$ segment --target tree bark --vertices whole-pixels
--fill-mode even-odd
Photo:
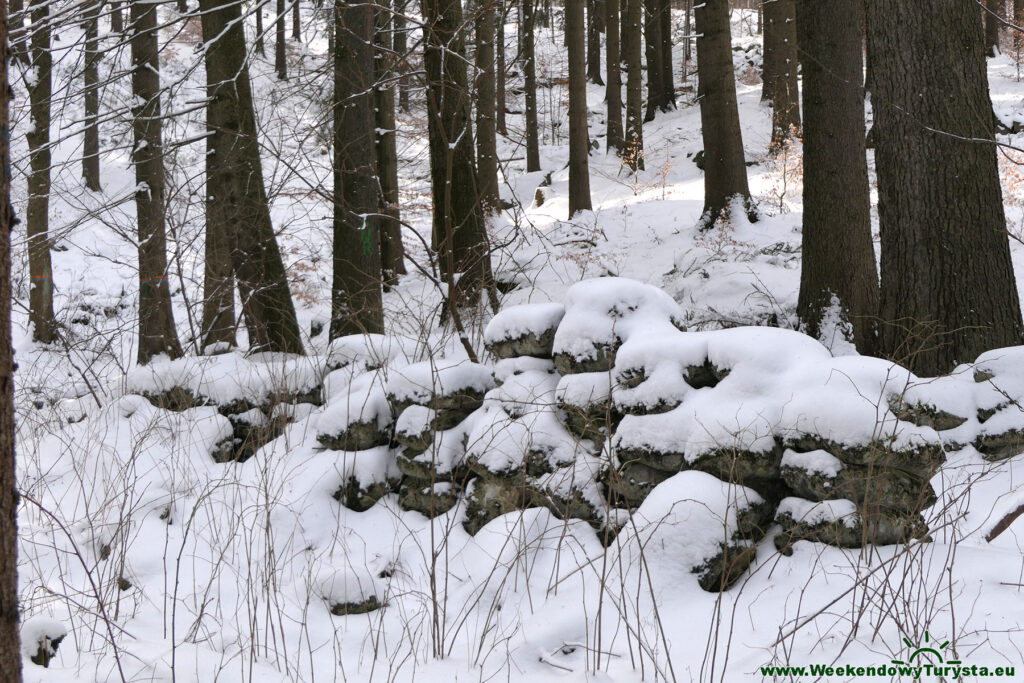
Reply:
[[[962,0],[935,0],[924,13],[917,5],[899,0],[874,0],[868,3],[868,46],[874,67],[873,96],[881,242],[881,351],[919,374],[934,375],[950,371],[957,363],[972,361],[981,351],[1022,343],[1022,320],[1009,249],[997,163],[984,53],[986,40],[976,4]]]
[[[45,343],[53,342],[58,338],[53,306],[53,286],[48,221],[51,157],[49,132],[50,126],[50,114],[52,57],[50,47],[49,3],[45,0],[33,0],[29,6],[31,17],[30,59],[36,82],[26,84],[29,93],[31,125],[26,135],[29,150],[30,172],[28,179],[27,230],[30,276],[30,301],[29,320],[32,327],[34,340]]]
[[[705,147],[705,167],[704,172],[705,204],[700,222],[704,228],[711,227],[723,212],[727,212],[735,199],[740,198],[753,218],[753,211],[748,186],[739,120],[732,58],[728,0],[706,0],[694,8],[697,39],[698,87],[702,131]]]
[[[119,0],[111,0],[109,12],[110,14],[110,23],[111,31],[116,34],[122,33],[124,29],[123,23],[122,2]]]
[[[495,47],[496,53],[496,90],[495,97],[496,101],[495,118],[496,132],[504,136],[508,136],[506,117],[506,67],[505,44],[505,24],[507,19],[506,12],[507,7],[504,0],[500,0],[500,10],[497,14],[496,41]]]
[[[499,195],[495,118],[495,53],[494,36],[495,10],[494,0],[483,0],[478,8],[475,24],[476,38],[475,63],[476,69],[476,128],[478,187],[483,210],[489,214],[500,210]]]
[[[674,108],[676,104],[672,60],[672,29],[671,0],[659,0],[660,6],[660,16],[659,20],[660,32],[659,48],[661,52],[661,61],[662,67],[661,71],[662,79],[663,99],[666,110]]]
[[[1001,19],[1005,10],[1005,0],[985,0],[984,20],[986,56],[991,57],[995,57],[1001,52],[1000,39]]]
[[[293,0],[292,9],[292,39],[296,41],[301,41],[301,21],[300,0]]]
[[[526,153],[527,172],[533,172],[540,171],[539,150],[539,139],[536,83],[534,19],[534,10],[535,0],[522,0],[522,24],[519,31],[522,41],[522,53],[524,78]]]
[[[98,111],[99,101],[98,64],[99,60],[98,19],[101,4],[100,0],[96,0],[86,7],[83,82],[84,118],[82,174],[86,188],[95,192],[101,190],[100,181]]]
[[[19,60],[27,62],[28,58],[27,51],[25,47],[24,18],[24,4],[23,0],[9,0],[9,4],[5,6],[7,10],[7,17],[8,23],[7,34],[10,45],[9,57]]]
[[[228,229],[231,218],[226,212],[228,208],[222,200],[223,192],[214,186],[218,171],[215,160],[216,150],[214,144],[208,136],[205,160],[206,175],[204,281],[202,319],[202,347],[204,351],[224,345],[235,347],[237,324],[234,307],[234,293],[235,283],[230,240]]]
[[[276,5],[275,36],[275,70],[279,80],[287,80],[286,39],[286,13],[285,0],[277,0]]]
[[[804,105],[802,266],[797,314],[807,334],[822,341],[822,316],[836,298],[843,320],[851,326],[852,340],[861,354],[870,355],[875,351],[878,307],[878,280],[871,234],[870,208],[865,141],[864,97],[860,82],[862,75],[861,4],[844,0],[798,0],[797,17],[798,40],[808,58],[803,63],[803,101]],[[771,30],[771,16],[767,4],[765,35]]]
[[[647,67],[647,103],[645,121],[653,121],[658,110],[664,111],[667,107],[664,97],[663,78],[663,54],[660,48],[661,36],[661,0],[643,0],[644,10],[644,26],[643,37]],[[635,39],[640,40],[639,34]]]
[[[263,15],[263,0],[257,0],[254,10],[255,14],[255,48],[260,57],[265,56],[264,36]]]
[[[377,84],[375,91],[375,132],[374,143],[378,177],[380,182],[380,244],[383,281],[388,285],[395,284],[398,275],[406,274],[400,219],[395,107],[395,87],[392,80],[396,62],[392,46],[392,14],[388,0],[381,0],[376,11],[376,30],[374,35],[377,52],[375,56]]]
[[[400,75],[398,83],[398,104],[401,111],[409,113],[409,77],[406,75],[408,71],[406,15],[406,0],[396,0],[395,6],[393,47],[397,63],[397,69]]]
[[[630,35],[629,42],[625,44],[625,59],[627,74],[626,93],[626,111],[624,159],[632,171],[644,168],[642,68],[641,59],[641,40],[642,0],[626,0],[627,4],[626,20],[622,35]]]
[[[133,104],[132,110],[134,143],[132,157],[136,181],[135,201],[138,233],[139,285],[139,330],[138,363],[144,364],[154,357],[164,354],[172,358],[180,357],[182,352],[177,336],[171,304],[167,273],[165,222],[165,182],[162,144],[161,93],[157,28],[157,5],[133,0],[130,4],[130,34]]]
[[[624,147],[622,114],[621,67],[619,21],[619,0],[604,0],[605,9],[606,59],[606,100],[607,106],[606,129],[606,140],[607,148],[621,154]]]
[[[586,24],[584,14],[584,7],[587,0],[566,0],[566,36],[568,43],[569,92],[569,216],[570,220],[578,211],[592,210],[589,180],[589,157],[590,145],[587,116],[586,89]]]
[[[15,221],[10,196],[9,100],[7,8],[4,4],[0,9],[0,680],[4,683],[20,683],[22,679],[19,627],[17,566],[17,513],[18,497],[16,479],[14,404],[14,369],[11,324],[11,234]]]
[[[796,0],[771,0],[764,4],[764,59],[762,101],[771,102],[773,111],[772,122],[772,136],[769,149],[775,151],[791,136],[791,131],[800,129],[800,110],[799,106],[796,13]]]
[[[222,229],[226,237],[240,296],[251,350],[303,354],[303,348],[285,270],[272,225],[265,191],[240,7],[239,3],[223,3],[219,0],[200,0],[203,37],[206,42],[208,159],[213,173],[207,177],[208,201],[218,203],[221,208],[212,218],[223,221],[223,225],[207,229]]]
[[[474,303],[479,293],[490,287],[491,275],[489,250],[477,184],[465,51],[462,37],[463,15],[459,0],[424,0],[424,62],[427,83],[428,125],[433,201],[433,247],[438,255],[441,273],[449,287],[448,302]]]
[[[604,85],[601,72],[601,50],[600,35],[604,30],[603,8],[606,0],[586,0],[586,22],[587,40],[586,61],[587,79],[597,85]]]
[[[378,210],[378,182],[375,165],[373,94],[375,77],[373,39],[374,27],[374,6],[361,0],[336,0],[335,9],[334,98],[334,274],[332,292],[331,338],[352,334],[381,333],[383,329],[383,312],[381,288],[381,264]]]

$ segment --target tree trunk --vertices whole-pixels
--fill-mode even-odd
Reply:
[[[22,679],[19,626],[17,571],[17,511],[18,499],[16,479],[14,404],[14,369],[11,324],[11,232],[15,222],[10,197],[10,161],[8,112],[9,108],[8,40],[6,4],[0,7],[0,679],[5,683],[20,683]]]
[[[647,66],[647,107],[644,121],[653,121],[658,110],[664,111],[667,107],[664,98],[662,52],[660,48],[661,34],[661,0],[643,0],[644,10],[644,27],[643,36]],[[639,42],[640,38],[638,34],[636,38]]]
[[[975,3],[958,0],[935,0],[924,13],[917,5],[899,0],[874,0],[869,3],[868,46],[874,67],[873,96],[881,242],[881,351],[923,376],[950,372],[957,363],[972,361],[981,351],[1022,343],[1022,320],[1010,255],[997,163],[984,53],[986,39]]]
[[[641,43],[642,0],[626,0],[627,4],[626,20],[622,35],[630,35],[629,42],[625,44],[625,62],[627,71],[625,141],[623,157],[633,172],[644,167],[643,126],[643,111]]]
[[[7,34],[10,45],[10,50],[9,55],[15,59],[27,62],[28,58],[27,51],[25,47],[24,18],[24,4],[23,0],[9,0],[9,4],[5,6],[8,11],[8,25]]]
[[[1013,33],[1013,42],[1015,54],[1015,59],[1019,61],[1024,57],[1021,53],[1024,45],[1024,0],[1013,0],[1013,21],[1014,27],[1010,29]]]
[[[604,0],[605,9],[606,61],[606,95],[607,111],[606,140],[607,148],[621,154],[624,147],[622,113],[621,68],[619,21],[619,0]]]
[[[475,63],[476,69],[476,127],[478,186],[481,202],[485,212],[496,212],[500,209],[499,198],[495,119],[495,60],[494,29],[495,7],[493,0],[484,0],[477,9],[477,15],[475,23],[476,37]]]
[[[388,0],[381,0],[376,12],[376,30],[374,35],[377,52],[375,59],[378,85],[375,91],[375,152],[381,199],[380,235],[381,265],[384,282],[389,285],[396,283],[398,275],[406,274],[400,220],[395,109],[395,87],[392,80],[396,62],[392,46],[392,14]]]
[[[378,183],[375,165],[374,132],[374,6],[359,0],[337,0],[335,7],[334,97],[334,276],[332,290],[331,338],[352,334],[381,333],[383,329],[383,312],[381,288],[381,262],[378,211]]]
[[[871,234],[869,191],[865,143],[864,96],[860,86],[862,42],[861,6],[848,0],[798,0],[797,17],[798,40],[807,57],[803,63],[804,136],[803,141],[803,191],[802,268],[797,313],[807,333],[823,342],[822,316],[836,299],[844,322],[851,326],[852,338],[861,354],[869,355],[875,351],[878,307],[878,280]],[[767,5],[765,36],[771,29],[771,18]]]
[[[522,24],[520,28],[522,47],[525,99],[526,156],[527,172],[533,172],[540,171],[539,152],[539,138],[537,104],[535,56],[534,11],[535,0],[522,0]]]
[[[213,173],[207,177],[208,202],[217,202],[221,208],[215,217],[222,221],[242,302],[242,310],[252,350],[302,354],[303,348],[285,271],[271,221],[264,184],[240,7],[239,3],[223,3],[218,0],[200,0],[203,37],[206,42],[208,158]]]
[[[123,17],[120,0],[111,0],[109,12],[110,14],[110,26],[113,33],[118,34],[122,33],[124,29],[123,24]]]
[[[692,51],[693,45],[693,40],[692,35],[693,29],[692,22],[693,0],[685,0],[684,5],[684,35],[685,33],[684,50],[683,77],[684,83],[688,78],[688,66],[693,57]]]
[[[205,162],[207,185],[205,207],[205,243],[203,303],[201,328],[202,332],[202,347],[203,351],[223,345],[233,347],[236,343],[235,331],[237,326],[234,308],[234,294],[235,282],[228,226],[232,218],[225,212],[229,209],[222,200],[223,193],[214,186],[218,171],[215,160],[216,149],[213,141],[208,136]]]
[[[399,107],[405,114],[409,112],[409,86],[407,47],[407,34],[405,13],[407,0],[395,0],[394,29],[393,46],[398,71],[400,75],[398,86],[399,93],[398,98]]]
[[[985,5],[984,16],[985,38],[986,55],[989,57],[996,57],[1000,52],[1000,37],[1001,21],[1005,8],[1005,0],[985,0]]]
[[[301,41],[301,17],[300,4],[299,0],[293,0],[292,9],[292,39],[295,41]]]
[[[263,14],[263,0],[257,0],[254,10],[255,14],[255,48],[260,57],[265,56],[264,37]]]
[[[83,81],[84,119],[82,174],[86,188],[95,192],[101,190],[100,181],[98,107],[99,103],[98,63],[99,59],[98,18],[101,4],[99,0],[95,0],[86,9]]]
[[[772,102],[772,136],[769,149],[775,151],[791,136],[791,131],[800,127],[797,56],[796,0],[773,0],[764,4],[764,31],[764,76],[761,100]]]
[[[587,40],[586,61],[587,79],[597,85],[605,85],[601,74],[600,35],[604,30],[603,8],[606,0],[587,0],[586,7],[587,16],[586,20]]]
[[[671,0],[659,0],[660,6],[660,16],[659,20],[660,32],[659,48],[661,53],[661,61],[662,67],[661,71],[662,79],[663,98],[666,109],[674,108],[676,103],[672,62],[672,29]]]
[[[33,0],[29,6],[31,18],[30,57],[35,83],[26,83],[29,95],[31,124],[26,134],[29,151],[30,171],[28,179],[27,230],[30,276],[30,303],[29,320],[33,330],[33,339],[47,344],[58,339],[53,307],[53,288],[50,246],[48,235],[48,211],[51,182],[50,177],[51,155],[49,139],[52,59],[50,44],[49,4],[47,0]]]
[[[449,303],[474,303],[479,293],[489,286],[491,276],[489,250],[476,179],[465,51],[462,37],[463,15],[459,0],[424,0],[424,63],[427,83],[428,125],[433,201],[433,247],[438,255],[441,273],[449,287]]]
[[[139,286],[139,332],[138,363],[144,364],[154,357],[165,354],[171,358],[179,357],[182,353],[176,332],[167,277],[165,222],[165,182],[162,147],[161,88],[159,76],[159,55],[157,29],[157,5],[133,0],[130,4],[130,45],[131,49],[133,105],[132,109],[134,142],[132,156],[136,182],[135,202],[138,232]]]
[[[587,116],[586,89],[586,24],[584,14],[584,7],[587,0],[567,0],[565,28],[568,45],[569,93],[569,216],[570,220],[578,211],[592,210],[589,180],[589,166],[588,162],[590,145]]]
[[[505,46],[506,0],[500,0],[500,10],[497,15],[497,32],[495,49],[496,53],[496,91],[495,95],[496,105],[495,116],[496,132],[504,136],[508,136],[506,117],[506,67]]]
[[[285,0],[277,0],[276,5],[275,34],[275,70],[279,80],[287,80],[286,41],[286,28],[285,24],[286,18],[286,13]]]
[[[735,198],[740,198],[753,219],[753,212],[748,186],[739,120],[732,58],[728,0],[706,0],[694,8],[697,39],[698,85],[702,131],[705,147],[705,167],[704,171],[705,203],[700,223],[706,228],[711,227],[723,212],[727,212]]]

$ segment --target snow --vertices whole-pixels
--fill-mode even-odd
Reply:
[[[393,421],[391,409],[384,387],[383,380],[378,372],[362,374],[349,385],[345,391],[337,393],[330,397],[326,408],[319,417],[318,426],[321,434],[337,434],[355,424],[375,424],[380,431],[390,426]]]
[[[818,450],[801,453],[787,448],[782,455],[781,467],[789,467],[802,470],[812,474],[819,474],[829,478],[835,478],[843,468],[841,461],[826,451]]]
[[[796,497],[786,497],[780,504],[776,514],[777,518],[783,515],[787,515],[798,522],[811,526],[831,523],[840,521],[849,528],[855,528],[860,520],[855,503],[848,500],[829,500],[818,502],[809,501]]]
[[[387,393],[398,400],[424,404],[436,396],[448,396],[466,391],[484,393],[494,386],[493,376],[490,369],[485,366],[465,360],[454,360],[442,359],[438,361],[426,361],[392,369],[387,382]]]
[[[543,333],[556,327],[564,316],[565,308],[561,303],[534,303],[505,307],[494,316],[484,330],[484,341],[488,344],[521,337],[531,333],[539,338]]]
[[[20,626],[20,634],[22,655],[27,658],[34,656],[43,644],[47,642],[49,654],[53,654],[54,649],[51,643],[55,640],[61,639],[67,636],[68,630],[62,622],[56,619],[41,616],[37,616],[28,619]]]

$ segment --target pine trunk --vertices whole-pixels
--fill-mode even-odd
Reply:
[[[406,18],[405,13],[407,0],[395,0],[394,29],[393,46],[398,72],[400,76],[398,83],[398,107],[404,112],[409,113],[409,77],[406,75],[408,71],[407,40]]]
[[[19,626],[17,566],[17,513],[18,499],[16,479],[14,404],[14,369],[11,324],[11,233],[15,222],[10,198],[9,97],[8,61],[9,63],[6,4],[0,7],[0,682],[5,683],[21,683],[22,677]]]
[[[256,51],[261,57],[265,56],[264,37],[263,14],[263,0],[257,0],[254,10],[255,14],[255,47]]]
[[[157,27],[157,5],[134,0],[130,4],[130,41],[132,65],[133,119],[134,144],[132,154],[136,183],[135,202],[138,233],[139,285],[139,332],[138,363],[144,364],[154,357],[164,354],[174,359],[182,354],[176,331],[167,276],[165,221],[165,182],[162,143],[161,92]]]
[[[505,34],[506,12],[505,1],[501,0],[500,5],[501,9],[497,15],[496,40],[495,48],[496,56],[496,87],[495,98],[496,102],[495,117],[496,133],[504,136],[508,136],[506,117],[506,73]]]
[[[570,220],[578,211],[592,210],[589,180],[589,155],[590,145],[587,116],[586,89],[586,26],[584,12],[585,0],[566,0],[566,36],[568,43],[569,94],[569,216]]]
[[[223,193],[213,186],[218,172],[215,159],[216,149],[212,139],[207,137],[206,172],[207,186],[205,206],[205,234],[204,279],[202,319],[202,347],[204,351],[224,345],[233,347],[236,343],[235,333],[237,325],[234,307],[234,296],[235,282],[228,226],[231,219],[225,212],[229,209],[221,199]]]
[[[459,0],[424,0],[424,63],[427,83],[428,125],[433,203],[433,247],[438,256],[441,273],[449,287],[449,302],[474,303],[479,293],[489,286],[491,276],[489,250],[477,184],[465,51],[462,37],[463,15]]]
[[[27,51],[25,47],[24,16],[24,4],[23,0],[10,0],[6,6],[8,22],[7,30],[7,34],[10,45],[9,57],[19,60],[27,62],[28,58]]]
[[[985,59],[985,37],[977,6],[962,0],[935,0],[926,12],[902,0],[875,0],[869,3],[868,48],[872,57],[879,226],[881,234],[881,351],[922,376],[950,372],[957,363],[972,361],[984,350],[1022,343],[1021,314],[1009,249],[993,132]]]
[[[538,125],[534,22],[534,5],[536,0],[522,0],[522,24],[519,32],[521,36],[524,80],[525,100],[526,156],[527,172],[533,172],[540,171],[539,150],[539,134]]]
[[[827,343],[833,340],[824,339],[821,325],[822,317],[836,299],[843,321],[851,326],[852,340],[862,354],[870,355],[875,349],[879,293],[874,251],[872,243],[865,138],[864,95],[860,83],[862,75],[862,47],[861,6],[848,0],[799,0],[797,11],[798,40],[807,57],[803,63],[804,136],[803,141],[803,213],[801,278],[797,312],[806,333]],[[766,5],[766,36],[771,26],[770,14]],[[847,28],[836,32],[835,26]]]
[[[989,57],[996,57],[1000,52],[1000,31],[1002,23],[1001,20],[1005,7],[1005,0],[984,0],[985,4],[984,15],[985,38],[986,54]]]
[[[643,36],[647,66],[647,107],[644,121],[653,121],[658,110],[664,111],[667,107],[664,97],[662,52],[660,48],[661,36],[661,0],[643,0],[644,10],[644,27]]]
[[[791,135],[791,131],[800,129],[800,109],[799,104],[797,56],[796,0],[773,0],[764,4],[764,43],[765,47],[762,101],[772,102],[772,135],[769,150],[777,150]]]
[[[82,176],[87,189],[98,192],[101,188],[100,181],[98,112],[99,101],[98,64],[99,59],[98,18],[101,4],[99,0],[95,0],[86,8],[83,83],[84,121],[82,167]]]
[[[378,184],[375,164],[374,133],[374,5],[358,0],[337,0],[335,7],[334,98],[334,270],[330,338],[353,334],[380,333],[384,330],[381,286],[381,262],[378,211]]]
[[[396,62],[392,46],[392,13],[387,0],[382,0],[376,11],[376,21],[377,29],[375,33],[377,78],[378,85],[375,91],[375,150],[377,173],[380,183],[380,234],[381,266],[384,282],[389,285],[396,283],[398,275],[406,274],[400,219],[395,107],[395,87],[392,80]]]
[[[58,339],[53,307],[53,288],[50,245],[48,234],[48,212],[51,183],[50,174],[51,161],[50,140],[50,115],[52,56],[50,50],[49,4],[47,0],[33,0],[29,6],[31,18],[30,59],[36,82],[28,84],[31,124],[26,134],[29,151],[30,171],[28,179],[27,231],[30,277],[30,302],[29,318],[35,341],[48,343]]]
[[[624,147],[622,110],[620,38],[619,29],[619,0],[604,0],[605,9],[606,61],[606,101],[607,105],[606,130],[606,139],[607,149],[621,153]]]
[[[119,0],[112,0],[110,3],[110,23],[111,31],[116,34],[122,33],[124,29],[123,23],[122,2]]]
[[[600,35],[604,30],[603,8],[606,0],[587,0],[586,7],[587,46],[586,59],[587,79],[597,85],[604,85],[601,72],[601,50]]]
[[[694,8],[697,39],[698,87],[702,131],[705,147],[705,167],[704,172],[705,204],[700,222],[706,228],[714,224],[723,212],[727,212],[735,199],[741,199],[750,214],[752,213],[739,120],[732,56],[728,0],[706,0]]]
[[[476,36],[475,64],[476,68],[476,128],[478,189],[484,212],[491,213],[500,210],[499,196],[495,117],[495,49],[494,40],[495,6],[492,1],[484,0],[478,8],[475,24]]]
[[[224,225],[207,229],[222,229],[226,236],[232,265],[241,297],[243,314],[252,351],[304,353],[285,270],[272,225],[263,178],[240,4],[200,0],[203,37],[206,42],[208,158],[213,172],[207,178],[207,201],[221,206],[214,217]]]
[[[286,40],[286,13],[285,0],[277,0],[276,5],[275,34],[275,69],[278,79],[283,80],[287,80]]]
[[[643,107],[641,44],[642,0],[626,0],[627,4],[626,20],[622,35],[630,35],[629,40],[626,44],[625,61],[627,73],[625,139],[623,158],[633,171],[644,169],[643,124]]]
[[[295,41],[301,41],[301,17],[300,4],[299,0],[293,0],[292,9],[292,39]]]
[[[676,103],[672,62],[672,27],[671,0],[659,0],[661,9],[659,22],[660,30],[659,48],[661,53],[661,59],[662,67],[661,71],[662,79],[663,98],[666,109],[674,108]]]

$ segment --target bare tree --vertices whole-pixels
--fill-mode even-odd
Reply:
[[[984,350],[1022,343],[1021,312],[1011,260],[996,155],[985,59],[985,36],[978,6],[962,0],[935,0],[924,13],[917,5],[898,0],[873,0],[868,3],[868,48],[873,66],[872,101],[875,119],[879,225],[881,237],[881,352],[902,360],[917,374],[934,375],[950,371],[958,363],[970,361]]]
[[[589,154],[590,146],[587,117],[586,90],[586,26],[584,14],[584,7],[587,0],[567,0],[565,28],[568,46],[569,94],[569,219],[579,211],[592,209],[589,181]]]
[[[796,0],[771,0],[763,4],[764,24],[764,58],[762,100],[773,104],[771,150],[777,150],[790,135],[792,131],[800,128],[800,113],[798,88],[797,57]]]
[[[373,36],[374,30],[374,5],[360,0],[336,0],[334,8],[335,33],[334,50],[334,266],[330,334],[331,338],[358,333],[379,333],[383,331],[383,316],[378,208],[379,204],[374,142],[374,85],[375,79]]]
[[[388,0],[382,0],[376,11],[375,44],[377,48],[375,59],[377,85],[375,89],[375,155],[380,188],[379,197],[381,201],[380,236],[381,264],[384,282],[388,285],[395,283],[398,275],[406,274],[401,229],[399,199],[398,166],[395,109],[395,88],[392,78],[395,72],[396,54],[393,49],[392,12]]]
[[[587,33],[586,40],[587,79],[597,85],[605,85],[601,73],[601,52],[600,35],[605,31],[604,20],[604,7],[606,0],[587,0],[586,7],[586,29]]]
[[[300,0],[292,0],[292,39],[296,41],[301,41],[301,19]]]
[[[275,69],[277,76],[280,80],[287,80],[286,39],[286,11],[285,0],[277,0],[276,5],[275,34]]]
[[[485,212],[495,212],[500,208],[499,199],[496,134],[495,119],[495,46],[494,42],[495,0],[485,0],[477,7],[475,24],[476,38],[475,64],[476,68],[476,129],[478,189]]]
[[[798,39],[806,57],[803,62],[804,148],[802,256],[801,277],[797,313],[808,334],[820,339],[822,316],[833,303],[838,303],[840,316],[852,329],[852,339],[861,353],[870,354],[875,349],[878,306],[878,281],[871,232],[869,191],[865,142],[864,96],[862,86],[862,4],[848,0],[800,0],[797,9]],[[771,10],[766,6],[765,37],[771,30]]]
[[[522,42],[522,63],[524,78],[526,155],[527,172],[541,171],[539,157],[539,138],[537,104],[537,92],[535,54],[535,6],[536,0],[521,0],[522,20],[519,31]]]
[[[50,113],[52,90],[52,56],[50,50],[50,17],[48,0],[33,0],[29,6],[31,19],[30,58],[32,79],[26,82],[30,101],[31,125],[26,135],[29,150],[30,172],[28,179],[27,230],[30,276],[30,304],[29,319],[34,340],[46,343],[55,341],[58,337],[53,306],[53,288],[48,215],[51,182]]]
[[[626,18],[622,32],[623,37],[629,36],[628,40],[623,40],[627,74],[626,93],[626,111],[625,140],[623,158],[633,171],[644,168],[643,125],[643,108],[641,46],[642,0],[625,0],[627,5]]]
[[[136,180],[135,202],[138,232],[139,284],[139,332],[138,361],[142,365],[161,353],[175,359],[182,353],[176,332],[167,277],[165,222],[165,186],[160,96],[159,57],[157,30],[157,4],[133,0],[130,4],[130,38],[132,62],[133,122],[134,143],[132,157]]]
[[[705,202],[701,220],[702,227],[711,227],[736,198],[741,200],[751,215],[753,211],[748,187],[739,120],[732,56],[728,0],[706,0],[695,7],[695,21],[697,34],[698,86],[702,132],[705,145],[705,167],[704,172]]]
[[[506,119],[506,67],[505,44],[505,30],[507,3],[503,0],[498,0],[500,9],[497,13],[496,22],[496,67],[495,98],[496,102],[495,109],[495,122],[496,132],[504,136],[508,135]]]
[[[661,32],[662,10],[661,0],[644,0],[644,27],[643,36],[647,66],[647,103],[645,121],[650,121],[654,119],[657,111],[665,111],[667,106],[663,84],[664,54],[660,47],[661,39]],[[641,40],[638,34],[635,39]]]
[[[607,106],[606,129],[606,139],[607,149],[620,153],[624,146],[623,133],[622,110],[620,37],[619,32],[619,0],[604,0],[605,14],[606,52],[606,102]]]
[[[83,81],[84,119],[82,169],[83,180],[87,188],[94,191],[100,191],[99,136],[98,114],[99,100],[98,63],[99,60],[98,18],[102,0],[94,0],[86,7],[84,25],[85,33]]]
[[[15,221],[10,196],[9,100],[10,94],[8,75],[8,38],[6,8],[5,3],[0,9],[0,683],[20,683],[22,679],[19,626],[17,567],[17,512],[18,498],[16,482],[14,403],[14,369],[11,324],[11,234]]]
[[[240,6],[238,2],[225,3],[220,0],[200,0],[199,6],[206,49],[205,58],[207,77],[207,194],[209,203],[217,203],[217,212],[207,212],[207,232],[223,230],[239,292],[251,350],[304,353],[284,266],[272,226],[263,177]]]

